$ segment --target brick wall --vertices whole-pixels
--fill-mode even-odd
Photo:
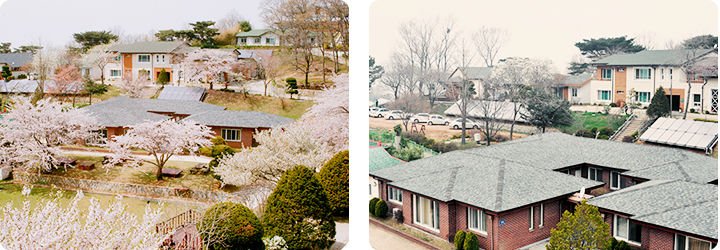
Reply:
[[[557,225],[562,214],[561,201],[558,200],[544,203],[544,215],[543,213],[544,224],[542,228],[539,225],[539,205],[534,205],[533,217],[534,216],[532,231],[529,228],[529,207],[514,210],[498,215],[498,221],[505,218],[505,224],[498,227],[496,239],[494,243],[494,249],[503,250],[510,250],[519,248],[542,240],[550,237],[551,229]],[[498,226],[498,222],[493,222]]]
[[[467,217],[467,210],[468,206],[464,205],[465,204],[456,203],[455,208],[455,218],[454,222],[456,226],[456,229],[452,235],[453,243],[454,239],[454,234],[462,230],[474,232],[478,237],[480,249],[491,249],[491,240],[493,236],[493,230],[494,220],[492,220],[493,216],[489,215],[486,215],[486,225],[487,235],[482,234],[477,232],[473,230],[468,230]],[[476,207],[472,208],[482,210]]]
[[[643,226],[641,230],[641,239],[642,247],[646,249],[673,249],[674,245],[674,233],[669,232],[651,227]]]

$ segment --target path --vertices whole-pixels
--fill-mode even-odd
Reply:
[[[349,223],[342,223],[336,222],[336,234],[334,238],[336,242],[332,245],[330,249],[333,250],[337,249],[341,249],[346,246],[349,240]]]
[[[396,250],[400,249],[407,250],[425,250],[426,248],[409,240],[399,236],[392,232],[386,230],[371,223],[369,225],[369,237],[370,245],[374,248],[380,250],[388,249],[389,250]]]
[[[172,161],[184,161],[188,162],[209,163],[213,158],[198,155],[194,156],[190,155],[174,155],[169,159]],[[65,154],[81,155],[94,156],[101,156],[112,155],[112,153],[108,152],[95,151],[73,150],[64,149],[61,151]],[[140,158],[146,160],[155,160],[153,156],[147,155],[139,155]]]

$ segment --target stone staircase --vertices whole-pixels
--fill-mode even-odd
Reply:
[[[636,118],[635,118],[621,131],[619,135],[614,138],[613,137],[613,141],[622,141],[622,140],[625,136],[629,136],[633,134],[636,130],[637,132],[638,127],[642,124],[643,120]]]

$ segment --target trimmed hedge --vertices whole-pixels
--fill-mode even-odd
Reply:
[[[339,215],[347,215],[349,211],[349,151],[347,150],[338,153],[325,164],[318,174],[318,179],[323,186],[328,196],[329,201],[334,214]]]
[[[479,241],[477,237],[474,233],[470,232],[467,232],[464,244],[464,249],[467,250],[478,250],[479,248]]]
[[[226,202],[216,204],[206,211],[198,226],[198,231],[202,232],[201,236],[205,242],[209,239],[216,238],[221,235],[225,239],[220,242],[212,242],[208,249],[264,249],[264,245],[262,238],[264,231],[261,222],[253,212],[242,204],[230,202]],[[226,244],[228,248],[221,247]]]
[[[388,211],[388,207],[385,201],[383,200],[379,200],[375,206],[375,215],[381,218],[385,218],[387,215]]]
[[[454,244],[456,249],[458,250],[462,250],[464,246],[464,242],[466,237],[466,232],[461,230],[457,232],[454,239]]]
[[[369,202],[369,212],[373,214],[375,213],[375,209],[377,202],[381,199],[374,197]]]

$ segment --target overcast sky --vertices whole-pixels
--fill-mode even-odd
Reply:
[[[650,0],[610,0],[598,1],[572,0],[526,1],[511,0],[503,1],[484,1],[466,0],[462,1],[436,0],[376,0],[370,7],[370,54],[382,65],[388,63],[391,52],[397,47],[400,37],[397,31],[400,24],[405,21],[426,19],[434,17],[444,18],[450,15],[457,19],[457,31],[471,33],[482,25],[507,28],[511,34],[509,43],[500,50],[497,58],[516,57],[526,57],[552,60],[561,73],[566,73],[567,65],[573,56],[581,52],[573,45],[584,39],[594,38],[626,36],[632,38],[644,33],[656,35],[657,49],[662,49],[666,41],[671,40],[678,42],[693,36],[708,34],[717,35],[718,29],[717,7],[714,2],[707,0],[662,1]],[[484,66],[479,57],[473,66]]]
[[[49,43],[53,46],[63,46],[73,40],[72,34],[89,31],[109,30],[114,27],[121,27],[126,34],[148,34],[151,30],[180,29],[192,28],[187,24],[199,21],[217,21],[234,9],[248,20],[255,29],[265,26],[259,16],[259,6],[260,0],[174,0],[128,0],[118,1],[96,0],[64,0],[60,1],[44,0],[5,0],[0,7],[0,42],[12,42],[12,49],[24,45],[29,45],[41,38],[43,43]]]

